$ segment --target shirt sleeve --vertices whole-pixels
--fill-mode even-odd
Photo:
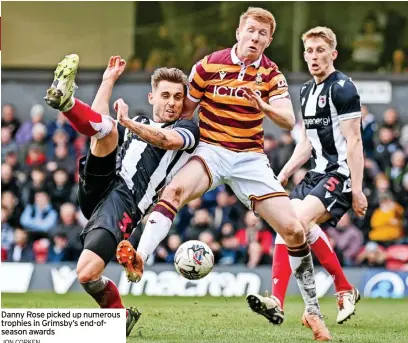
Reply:
[[[195,122],[191,120],[182,119],[177,122],[173,130],[180,134],[183,139],[184,144],[180,150],[194,150],[197,146],[199,142],[200,138],[200,133],[199,128]]]
[[[269,103],[270,103],[275,100],[285,98],[291,99],[288,90],[288,85],[286,80],[283,74],[278,70],[272,72],[274,74],[269,82]]]
[[[358,93],[357,89],[354,83],[350,80],[341,80],[336,83],[332,87],[332,102],[337,112],[339,120],[344,120],[361,117],[361,106],[360,97]]]
[[[195,102],[199,102],[203,96],[205,92],[205,88],[207,83],[207,72],[205,71],[205,67],[207,63],[207,56],[204,59],[198,62],[193,66],[189,77],[188,90],[187,96],[191,101]]]

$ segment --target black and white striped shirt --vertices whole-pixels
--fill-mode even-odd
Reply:
[[[182,120],[172,123],[157,123],[150,119],[144,116],[137,116],[132,120],[158,128],[163,128],[172,129],[178,132],[183,139],[184,143],[183,147],[179,150],[165,150],[154,146],[144,141],[138,136],[127,129],[123,131],[119,129],[119,133],[123,132],[123,143],[118,154],[117,161],[118,176],[119,174],[132,192],[136,203],[142,214],[144,215],[151,205],[157,201],[159,190],[169,183],[178,170],[188,161],[197,146],[199,142],[199,128],[192,120]]]
[[[312,170],[320,173],[326,173],[335,171],[349,178],[350,172],[347,162],[347,151],[346,140],[340,128],[340,121],[355,118],[361,117],[361,108],[360,97],[352,79],[339,71],[331,73],[322,83],[316,84],[313,79],[305,83],[301,89],[300,96],[302,115],[306,130],[307,135],[311,143],[313,148],[312,152],[315,166]]]

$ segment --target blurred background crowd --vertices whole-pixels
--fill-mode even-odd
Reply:
[[[77,160],[89,150],[89,139],[76,133],[61,113],[51,120],[45,121],[43,105],[33,105],[30,114],[22,116],[29,119],[22,122],[18,119],[13,104],[4,104],[2,108],[1,127],[1,261],[35,261],[39,263],[77,260],[82,248],[79,235],[86,222],[78,207],[76,195],[78,179]],[[346,266],[371,266],[402,270],[408,270],[408,169],[408,125],[394,108],[390,107],[382,114],[372,114],[368,106],[362,105],[362,134],[365,153],[364,189],[369,205],[366,217],[362,219],[356,218],[351,211],[344,216],[335,228],[325,227],[326,232],[342,264]],[[159,247],[149,263],[159,262],[172,263],[176,249],[185,240],[198,239],[208,244],[215,254],[216,263],[224,265],[245,264],[249,267],[272,263],[275,232],[253,212],[246,209],[237,199],[228,187],[222,186],[191,202],[179,211],[169,236]],[[265,151],[276,174],[280,171],[291,155],[295,147],[300,121],[294,131],[265,136]],[[300,182],[310,165],[307,164],[292,176],[288,191]],[[143,223],[136,231],[131,241],[136,244],[143,229]]]

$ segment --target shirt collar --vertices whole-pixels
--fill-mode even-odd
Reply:
[[[237,44],[236,44],[232,47],[231,52],[231,58],[233,63],[239,65],[244,65],[244,61],[243,63],[238,57],[236,53]],[[262,58],[262,54],[257,60],[253,62],[249,65],[247,66],[254,66],[255,68],[259,68]]]

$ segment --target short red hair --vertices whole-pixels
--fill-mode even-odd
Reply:
[[[270,30],[271,30],[270,36],[272,36],[275,31],[276,27],[276,21],[274,17],[271,12],[262,8],[258,7],[249,7],[246,12],[242,13],[240,17],[240,21],[239,26],[241,27],[246,21],[250,17],[262,23],[268,24],[270,26]]]

